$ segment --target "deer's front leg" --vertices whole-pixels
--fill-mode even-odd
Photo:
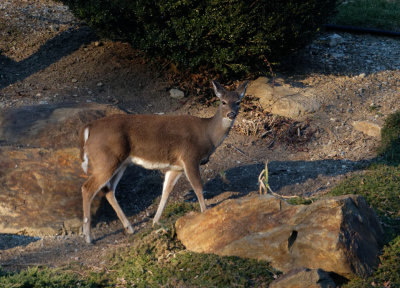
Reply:
[[[201,179],[200,171],[200,167],[199,164],[192,163],[188,162],[190,163],[185,163],[184,168],[185,173],[188,179],[192,186],[200,204],[201,212],[203,212],[207,209],[204,198],[203,193],[203,187]]]
[[[166,172],[164,181],[162,194],[161,198],[160,203],[155,216],[153,220],[153,225],[157,224],[161,216],[167,202],[169,195],[179,178],[182,175],[182,171],[177,171],[171,170]]]

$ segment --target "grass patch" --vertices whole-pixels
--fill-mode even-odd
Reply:
[[[400,203],[399,193],[400,189],[400,166],[391,166],[379,163],[371,165],[362,175],[355,175],[345,180],[339,184],[330,191],[329,195],[336,196],[350,194],[354,194],[361,195],[366,198],[367,202],[374,208],[378,216],[382,217],[400,217]]]
[[[68,287],[79,287],[86,288],[105,287],[106,283],[100,274],[92,274],[84,279],[76,273],[56,269],[52,269],[45,267],[35,267],[16,273],[11,273],[0,270],[0,287],[7,288],[26,288],[30,287],[34,288],[45,287],[55,288]]]
[[[400,32],[400,0],[355,0],[353,1],[342,1],[338,6],[338,13],[334,20],[334,24],[356,26],[388,30]]]
[[[345,285],[344,288],[359,288],[388,287],[400,287],[400,236],[398,236],[387,245],[385,246],[382,254],[380,257],[381,263],[374,275],[365,279],[358,278],[354,279]]]
[[[287,202],[288,203],[292,205],[309,205],[313,203],[316,199],[310,199],[301,197],[297,197],[295,198],[291,198],[286,200]]]
[[[380,163],[371,166],[361,175],[355,175],[345,180],[337,186],[332,189],[328,195],[333,196],[352,194],[362,195],[366,200],[374,209],[380,219],[385,232],[386,243],[396,236],[400,234],[400,166],[392,166]]]
[[[241,287],[267,287],[277,273],[267,262],[235,257],[224,257],[212,254],[196,253],[185,250],[184,246],[177,239],[174,224],[177,219],[189,211],[198,210],[197,204],[185,203],[173,203],[168,205],[165,210],[165,219],[162,228],[154,230],[148,229],[132,237],[133,246],[119,249],[110,257],[109,271],[115,271],[110,273],[107,276],[114,286],[153,287]]]
[[[115,286],[152,287],[233,287],[267,287],[277,272],[270,267],[267,262],[233,257],[223,257],[212,254],[188,252],[176,238],[174,225],[169,222],[168,227],[139,235],[133,239],[133,247],[123,248],[115,252],[111,259],[110,271],[118,271],[109,275]]]

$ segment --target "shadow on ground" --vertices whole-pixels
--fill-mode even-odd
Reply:
[[[365,168],[368,161],[330,160],[320,160],[318,161],[274,161],[269,163],[269,183],[273,191],[278,191],[288,186],[298,184],[302,184],[311,179],[316,179],[321,176],[337,176]],[[138,167],[133,166],[126,171],[117,188],[116,196],[121,207],[128,217],[136,215],[151,205],[156,201],[158,206],[156,198],[161,195],[163,180],[163,176],[161,172],[157,171],[151,171]],[[258,177],[260,173],[265,167],[263,163],[241,166],[226,170],[224,179],[219,175],[204,184],[204,195],[207,200],[227,191],[239,192],[232,195],[231,197],[242,197],[253,191],[258,190]],[[110,205],[104,200],[104,204],[93,219],[95,223],[105,221],[116,220],[117,218]],[[185,200],[197,202],[197,198],[191,189],[185,196]],[[184,191],[178,191],[180,187],[176,187],[172,193],[174,196],[178,193],[185,194]]]
[[[303,183],[310,179],[315,179],[321,176],[334,176],[343,175],[351,171],[362,169],[366,165],[367,161],[333,160],[319,160],[317,161],[273,161],[268,164],[269,176],[269,184],[273,191],[278,191],[287,186]],[[238,191],[242,196],[252,191],[258,190],[258,176],[265,167],[264,163],[256,164],[236,167],[225,171],[227,181],[222,179],[219,175],[207,183],[205,187],[206,194],[214,196],[224,191]]]
[[[96,35],[87,27],[85,26],[76,29],[72,28],[59,34],[42,45],[36,53],[21,61],[17,62],[5,56],[0,54],[0,89],[8,86],[16,82],[20,81],[60,60],[61,58],[70,54],[79,49],[82,45],[86,45],[98,39]]]
[[[0,250],[4,250],[13,248],[19,246],[26,246],[31,243],[40,240],[40,237],[33,237],[21,235],[7,234],[0,234]]]

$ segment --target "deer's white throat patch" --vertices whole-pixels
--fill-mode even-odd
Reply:
[[[226,117],[225,116],[222,120],[222,124],[223,128],[228,129],[226,128],[231,128],[234,122],[234,120],[232,120]]]

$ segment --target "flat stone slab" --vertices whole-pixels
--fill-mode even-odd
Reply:
[[[272,84],[271,80],[266,77],[259,77],[259,78],[251,82],[247,90],[247,94],[254,96],[258,98],[263,109],[273,114],[295,119],[311,113],[313,113],[319,110],[321,106],[317,99],[317,97],[313,94],[311,89],[303,89],[297,88],[285,83],[283,79],[277,78]]]
[[[381,126],[375,123],[368,121],[354,121],[352,124],[355,130],[359,131],[369,136],[379,138],[381,137]]]

